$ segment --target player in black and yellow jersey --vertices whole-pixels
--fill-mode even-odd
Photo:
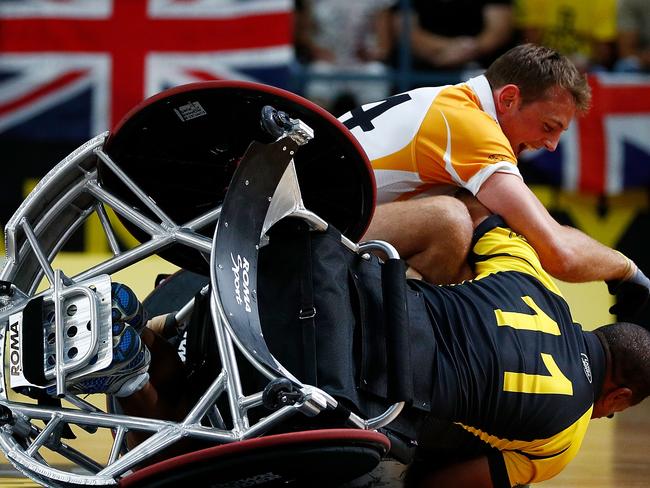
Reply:
[[[471,257],[477,278],[457,285],[435,286],[419,280],[410,280],[410,286],[423,294],[434,333],[432,412],[428,424],[422,433],[417,461],[413,464],[408,484],[412,486],[436,486],[509,487],[546,480],[559,473],[579,450],[590,419],[610,415],[637,403],[650,394],[650,332],[634,324],[617,323],[588,332],[573,322],[569,307],[554,283],[543,269],[535,252],[523,237],[512,232],[499,216],[490,216],[476,228]]]

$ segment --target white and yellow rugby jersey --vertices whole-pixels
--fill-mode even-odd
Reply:
[[[485,180],[496,171],[515,174],[521,177],[516,165],[517,159],[509,142],[498,124],[491,88],[485,76],[479,76],[457,85],[420,88],[393,96],[385,100],[368,104],[344,114],[340,119],[358,140],[368,155],[375,172],[378,203],[407,199],[424,194],[441,193],[441,186],[460,186],[476,194]]]

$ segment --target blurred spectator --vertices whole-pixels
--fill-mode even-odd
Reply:
[[[341,114],[359,105],[388,97],[391,84],[386,76],[388,68],[384,63],[391,49],[392,39],[390,16],[390,8],[397,0],[297,0],[296,5],[296,48],[299,61],[306,65],[308,75],[330,75],[341,74],[352,79],[334,80],[328,78],[307,80],[304,95],[337,115]],[[376,76],[380,79],[361,79],[368,75]],[[359,79],[354,79],[354,75],[359,75]]]
[[[511,0],[412,0],[411,48],[414,59],[413,67],[417,70],[475,68],[485,68],[497,57],[511,47],[513,27]]]
[[[646,0],[620,0],[618,15],[618,54],[619,58],[614,67],[614,71],[627,72],[650,72],[650,2]]]
[[[550,47],[569,57],[581,71],[600,71],[611,68],[615,60],[616,22],[616,0],[515,0],[515,24],[520,30],[524,42],[530,42]],[[641,0],[640,4],[648,0]]]

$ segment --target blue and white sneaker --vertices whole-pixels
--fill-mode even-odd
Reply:
[[[126,285],[114,282],[111,286],[112,304],[112,323],[121,322],[127,323],[140,333],[147,321],[147,315],[141,303],[134,292]]]
[[[69,386],[70,392],[85,394],[103,393],[120,397],[128,396],[142,388],[149,379],[148,369],[151,359],[149,350],[141,340],[136,330],[128,324],[118,323],[113,323],[113,360],[107,368],[85,376],[80,382]]]

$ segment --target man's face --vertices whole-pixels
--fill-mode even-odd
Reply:
[[[547,90],[547,96],[542,100],[523,104],[517,88],[515,95],[504,97],[498,101],[499,109],[499,122],[514,151],[517,156],[525,149],[533,150],[543,148],[552,151],[556,149],[560,136],[568,127],[576,112],[575,104],[569,92],[558,87]]]

